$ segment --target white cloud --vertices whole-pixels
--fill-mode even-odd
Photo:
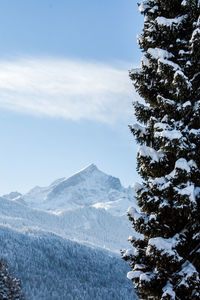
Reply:
[[[121,68],[113,67],[105,64],[86,62],[75,60],[48,58],[32,58],[30,59],[20,59],[13,61],[0,61],[0,107],[25,113],[39,115],[44,115],[52,117],[59,117],[74,120],[86,119],[107,122],[114,122],[120,120],[126,120],[132,113],[131,103],[133,99],[139,98],[132,86],[128,76],[128,71]]]

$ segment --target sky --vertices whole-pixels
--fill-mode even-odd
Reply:
[[[16,190],[22,193],[37,185],[43,186],[48,185],[57,178],[67,177],[93,162],[101,170],[107,173],[120,178],[123,185],[127,186],[140,179],[136,171],[136,163],[137,145],[127,126],[135,122],[133,114],[132,102],[140,99],[128,77],[128,70],[140,66],[141,53],[137,43],[136,35],[142,31],[143,18],[139,14],[136,1],[132,0],[72,0],[14,0],[10,1],[2,0],[0,14],[0,139],[1,143],[0,158],[0,195]]]

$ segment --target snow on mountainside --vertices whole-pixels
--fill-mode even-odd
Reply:
[[[128,246],[127,237],[134,232],[126,215],[126,212],[129,206],[136,206],[135,202],[133,189],[122,187],[119,179],[106,174],[97,169],[96,165],[91,165],[68,178],[64,178],[54,181],[49,187],[36,187],[26,194],[21,196],[17,194],[15,198],[13,193],[0,199],[0,223],[15,229],[21,232],[31,228],[39,228],[48,232],[52,232],[62,237],[100,247],[109,249],[112,251],[119,252],[119,250]]]
[[[10,228],[0,225],[0,257],[9,261],[9,267],[13,272],[13,274],[20,278],[22,283],[22,290],[26,300],[120,300],[137,299],[130,281],[125,277],[128,270],[128,265],[119,257],[101,249],[87,247],[78,243],[67,240],[53,234],[45,232],[41,230],[28,230],[22,233]]]
[[[126,211],[130,205],[136,207],[133,188],[123,188],[119,179],[103,173],[95,165],[91,165],[68,178],[62,178],[55,181],[48,187],[36,187],[26,194],[22,195],[16,192],[0,197],[0,256],[7,260],[18,278],[22,279],[22,284],[27,299],[34,300],[63,300],[67,299],[82,300],[112,300],[136,299],[131,285],[126,282],[126,274],[128,266],[122,261],[118,250],[129,247],[128,236],[135,234],[126,215]]]
[[[40,209],[45,210],[61,211],[73,209],[82,206],[90,206],[92,205],[96,208],[101,208],[107,210],[111,213],[117,215],[124,215],[129,206],[136,205],[134,201],[134,192],[132,188],[123,188],[119,179],[101,172],[93,163],[79,172],[68,178],[62,178],[55,181],[48,187],[35,187],[26,194],[18,197],[18,201],[22,200],[29,206]]]
[[[2,196],[5,198],[9,200],[15,200],[20,197],[22,196],[22,194],[16,191],[14,192],[12,192],[8,194]]]
[[[64,238],[78,241],[82,243],[86,243],[91,246],[96,245],[97,247],[106,248],[119,253],[119,250],[128,246],[127,238],[132,232],[130,223],[126,216],[113,216],[104,210],[91,207],[83,207],[57,214],[50,212],[31,208],[17,201],[8,200],[4,198],[0,198],[0,224],[16,230],[20,232],[25,232],[26,230],[38,228],[47,232],[51,232]]]

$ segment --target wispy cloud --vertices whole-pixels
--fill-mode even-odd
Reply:
[[[101,121],[106,122],[113,122],[127,118],[132,113],[131,104],[133,98],[140,98],[133,89],[128,76],[128,70],[103,64],[64,59],[46,58],[30,58],[28,59],[20,59],[13,61],[0,61],[0,107],[25,113],[39,115],[44,115],[52,117],[61,117],[66,119],[77,120],[84,119]]]

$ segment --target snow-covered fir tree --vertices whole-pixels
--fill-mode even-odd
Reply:
[[[133,237],[129,238],[133,248],[122,252],[123,258],[129,261],[132,270],[128,274],[128,278],[133,281],[136,291],[140,299],[200,299],[200,0],[144,0],[139,5],[140,12],[144,15],[144,25],[142,34],[138,38],[139,45],[144,53],[140,70],[134,70],[130,72],[130,76],[139,95],[144,99],[144,103],[134,103],[135,113],[138,123],[130,127],[140,146],[137,159],[139,172],[144,182],[136,185],[137,198],[141,211],[139,212],[132,208],[128,210],[128,215],[136,231],[140,233],[139,238]]]
[[[21,285],[19,280],[11,275],[8,269],[7,265],[5,261],[0,260],[0,299],[3,300],[19,300],[23,299],[23,297],[21,291]]]

